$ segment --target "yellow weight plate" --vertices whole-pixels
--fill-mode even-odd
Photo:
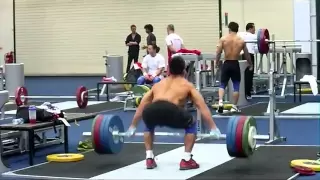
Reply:
[[[130,84],[124,84],[124,88],[126,91],[130,91],[132,87],[132,85]]]
[[[232,104],[225,104],[223,105],[224,109],[229,110],[232,108]],[[218,109],[219,105],[217,104],[213,104],[212,107],[214,109]]]
[[[84,159],[84,155],[82,154],[75,154],[71,153],[68,153],[64,154],[52,154],[47,156],[47,161],[52,162],[71,162],[80,161]]]
[[[298,159],[296,160],[292,160],[290,164],[291,167],[299,166],[306,167],[312,169],[312,170],[317,172],[320,171],[320,161],[311,160],[305,159]]]
[[[312,93],[312,89],[310,88],[300,88],[302,89],[297,89],[298,92],[307,93]]]

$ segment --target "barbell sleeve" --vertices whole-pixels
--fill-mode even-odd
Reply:
[[[33,99],[31,98],[38,99],[43,99],[47,98],[48,99],[74,99],[77,97],[75,96],[21,96],[21,98],[29,98]],[[97,98],[94,96],[88,96],[88,98]],[[11,98],[15,98],[15,96],[8,96]]]

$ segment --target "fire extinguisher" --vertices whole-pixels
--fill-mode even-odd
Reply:
[[[14,52],[12,51],[5,54],[5,63],[13,63],[14,59]]]

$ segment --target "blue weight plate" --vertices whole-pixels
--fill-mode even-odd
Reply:
[[[237,126],[240,121],[239,121],[241,116],[236,116],[236,118],[234,118],[232,128],[231,140],[232,144],[231,149],[233,156],[231,157],[237,157],[238,151],[237,152],[236,139],[236,134],[237,134],[236,132]]]
[[[232,151],[234,144],[232,142],[232,132],[233,128],[234,120],[237,119],[237,116],[233,116],[229,118],[227,126],[226,137],[226,142],[228,154],[232,157],[234,157],[233,151]]]
[[[116,130],[123,134],[124,130],[124,127],[122,121],[119,116],[111,115],[104,115],[104,117],[100,127],[100,137],[101,145],[100,143],[101,149],[104,151],[101,153],[106,154],[116,154],[120,152],[122,150],[124,141],[124,137],[120,136],[114,138],[112,134],[112,131]]]

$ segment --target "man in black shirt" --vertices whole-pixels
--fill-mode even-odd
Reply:
[[[136,27],[135,25],[131,25],[131,30],[133,32],[129,34],[126,39],[125,44],[129,47],[128,50],[128,59],[126,72],[128,72],[129,71],[131,66],[132,60],[134,60],[134,63],[138,62],[139,55],[139,51],[140,49],[139,45],[141,41],[141,37],[136,31]]]
[[[146,24],[144,27],[145,30],[148,35],[146,39],[147,45],[145,45],[141,48],[143,49],[147,49],[148,45],[156,45],[156,37],[153,33],[153,26],[150,24]],[[148,50],[147,53],[148,55]],[[158,50],[157,51],[158,53]]]

